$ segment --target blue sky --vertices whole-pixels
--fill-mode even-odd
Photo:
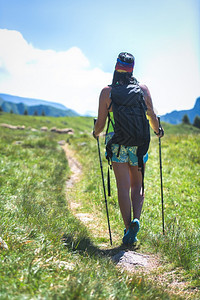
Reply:
[[[0,91],[20,96],[41,98],[52,101],[57,101],[82,113],[88,111],[97,112],[99,93],[103,87],[111,82],[114,67],[118,53],[122,51],[127,51],[133,53],[136,59],[134,74],[140,82],[144,83],[149,87],[157,113],[162,114],[175,110],[192,108],[200,92],[200,0],[139,0],[116,1],[68,0],[36,0],[32,1],[18,0],[0,0],[0,62]]]

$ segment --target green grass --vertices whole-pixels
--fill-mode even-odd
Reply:
[[[162,140],[163,176],[164,193],[165,215],[165,226],[166,232],[165,236],[160,235],[161,227],[161,205],[159,189],[160,189],[160,183],[158,173],[159,169],[158,150],[156,154],[157,142],[154,138],[152,142],[150,152],[150,158],[146,173],[146,202],[144,206],[144,212],[143,219],[147,230],[145,234],[143,232],[143,238],[147,238],[150,244],[154,246],[158,251],[162,251],[165,255],[169,252],[169,259],[175,262],[177,266],[181,266],[185,269],[190,271],[194,279],[199,279],[199,248],[200,244],[199,233],[199,227],[200,223],[199,218],[200,209],[199,204],[200,187],[199,172],[199,164],[200,162],[198,153],[199,151],[200,135],[191,134],[189,135],[171,135]]]
[[[178,295],[172,297],[170,290],[166,291],[166,286],[161,287],[144,276],[129,274],[116,269],[110,258],[109,253],[100,249],[99,245],[105,242],[109,246],[104,200],[102,188],[96,141],[91,136],[93,122],[92,118],[61,118],[37,117],[2,114],[0,118],[0,123],[8,123],[14,125],[25,125],[27,129],[15,131],[0,127],[0,158],[1,162],[0,175],[0,236],[8,243],[9,251],[0,250],[1,265],[0,270],[0,299],[178,299]],[[142,216],[142,228],[139,236],[140,242],[140,251],[147,252],[156,252],[162,255],[163,264],[173,264],[173,268],[181,267],[183,279],[189,281],[191,288],[198,286],[199,270],[199,161],[198,148],[200,136],[192,127],[183,128],[165,124],[165,137],[162,142],[164,194],[166,225],[166,235],[162,237],[158,149],[158,142],[156,138],[152,138],[149,161],[147,165],[145,180],[146,199]],[[69,209],[65,193],[65,182],[69,175],[69,167],[62,148],[58,144],[59,139],[68,141],[77,152],[77,156],[83,166],[83,178],[72,191],[68,193],[67,197],[77,199],[83,203],[81,209],[92,214],[101,225],[103,235],[93,235],[78,219],[74,217]],[[117,197],[114,176],[112,173],[112,196],[108,201],[111,223],[111,227],[115,243],[113,248],[120,246],[123,229],[123,225],[117,202]],[[62,128],[71,127],[75,130],[74,136],[59,135],[55,133],[39,131],[42,126]],[[103,157],[103,137],[101,139],[102,159]],[[30,131],[29,126],[39,130],[35,132]],[[104,169],[106,172],[106,162],[104,158]]]

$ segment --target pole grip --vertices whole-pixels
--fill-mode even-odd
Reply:
[[[159,125],[159,141],[160,139],[160,138],[164,136],[164,131],[161,125],[160,118],[160,116],[157,116]]]
[[[93,119],[94,123],[93,132],[93,137],[97,139],[98,142],[99,138],[98,136],[95,136],[95,132],[94,128],[97,120],[96,118]]]

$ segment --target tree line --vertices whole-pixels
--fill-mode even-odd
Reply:
[[[192,125],[195,127],[200,128],[200,117],[198,116],[195,117],[193,124],[190,123],[190,120],[187,114],[185,114],[182,119],[182,122],[183,124]]]
[[[23,114],[26,115],[28,115],[28,111],[29,110],[25,109]],[[37,111],[34,111],[33,115],[36,116],[38,116],[39,115]],[[45,116],[46,115],[44,111],[44,109],[41,114],[41,116]],[[11,108],[10,112],[12,115],[14,113],[12,109]],[[3,112],[3,110],[1,106],[0,107],[0,112]]]
[[[182,124],[193,125],[195,127],[200,128],[200,117],[198,116],[195,117],[193,124],[191,124],[190,120],[187,114],[185,114],[182,119]],[[28,111],[26,108],[24,111],[24,115],[28,115]],[[38,116],[38,112],[36,110],[33,115],[36,116]],[[41,116],[45,116],[45,112],[43,111],[42,110]],[[1,106],[0,107],[0,112],[4,111],[3,110]],[[12,108],[10,111],[11,115],[13,112]]]

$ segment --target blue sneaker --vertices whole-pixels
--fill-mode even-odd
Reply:
[[[140,228],[139,220],[138,219],[134,219],[130,224],[129,228],[126,233],[126,230],[124,230],[123,244],[132,244],[136,242],[137,242],[137,237],[136,237],[138,232]]]

